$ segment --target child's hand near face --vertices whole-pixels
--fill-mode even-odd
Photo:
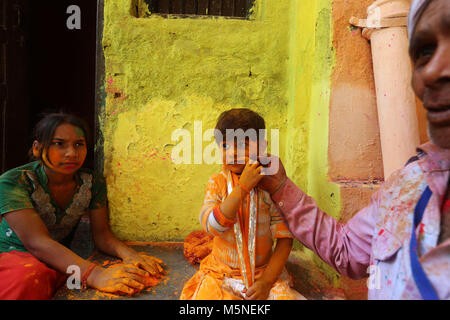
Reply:
[[[250,190],[254,188],[259,182],[263,177],[263,175],[261,175],[261,171],[262,167],[258,161],[250,163],[250,161],[249,160],[246,164],[244,169],[239,179],[239,183],[247,190]]]
[[[241,191],[248,192],[256,186],[263,177],[260,173],[261,173],[262,166],[256,161],[251,163],[248,160],[245,166],[239,179],[239,187],[233,189],[233,190],[227,197],[224,202],[220,205],[220,209],[227,219],[233,220],[236,219],[236,214],[238,209],[241,202]]]

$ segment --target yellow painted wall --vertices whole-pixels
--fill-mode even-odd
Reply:
[[[299,85],[296,91],[299,95],[295,101],[296,109],[300,109],[308,100],[308,150],[307,193],[315,198],[320,208],[336,218],[340,211],[340,197],[339,186],[329,182],[328,171],[328,146],[329,124],[329,113],[331,78],[335,60],[332,42],[333,36],[331,10],[331,0],[316,0],[314,1],[298,1],[299,18],[295,20],[298,24],[296,32],[299,38],[296,42],[300,47],[307,46],[302,50],[300,50],[298,59],[304,64],[304,68],[297,70],[299,81]],[[293,165],[299,163],[294,161]],[[307,84],[306,89],[303,87]]]
[[[161,240],[182,240],[190,231],[200,229],[198,218],[208,177],[221,169],[219,164],[175,164],[169,159],[177,141],[172,141],[171,134],[175,129],[184,128],[190,130],[193,144],[194,121],[202,121],[203,130],[214,128],[217,117],[222,111],[236,107],[248,107],[261,113],[265,119],[268,129],[280,129],[280,155],[286,166],[288,174],[294,182],[317,199],[320,206],[334,216],[339,212],[339,190],[327,180],[328,114],[330,77],[333,64],[333,55],[330,36],[331,0],[299,1],[257,0],[250,20],[215,18],[183,19],[168,19],[153,15],[148,18],[137,18],[132,15],[134,8],[131,0],[106,0],[105,5],[104,37],[105,71],[105,110],[100,116],[103,130],[105,162],[104,171],[107,181],[112,231],[121,239],[142,241]],[[212,142],[205,141],[203,147]]]
[[[316,0],[314,1],[293,1],[296,3],[294,32],[291,37],[291,55],[295,61],[295,68],[291,68],[290,77],[292,82],[291,91],[291,101],[294,117],[290,117],[294,127],[299,123],[305,123],[303,128],[297,127],[301,134],[291,129],[287,136],[287,145],[295,145],[297,139],[305,134],[303,145],[308,149],[304,150],[298,145],[291,150],[286,150],[286,156],[289,160],[288,167],[293,174],[294,182],[316,200],[319,207],[333,217],[338,218],[341,210],[340,186],[329,181],[328,147],[329,129],[329,112],[331,88],[331,77],[335,62],[335,52],[333,46],[332,9],[331,0]],[[312,257],[331,283],[338,285],[338,276],[334,269],[325,263],[309,249],[303,248],[295,241],[295,249],[304,251]],[[302,163],[308,163],[306,169],[302,168]],[[307,121],[298,121],[305,118]],[[307,158],[301,160],[301,156]]]

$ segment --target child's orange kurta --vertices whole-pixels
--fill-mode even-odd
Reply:
[[[236,222],[226,218],[218,208],[228,195],[227,182],[228,171],[223,171],[220,173],[212,176],[208,182],[205,198],[200,214],[200,221],[204,230],[214,235],[212,252],[201,262],[199,270],[185,285],[180,297],[181,300],[213,300],[244,299],[240,291],[245,287],[241,270],[235,232],[233,227]],[[254,255],[255,279],[260,277],[268,263],[272,253],[273,239],[284,238],[293,238],[287,227],[284,223],[270,197],[267,192],[256,188],[258,213],[256,223],[256,235]],[[268,299],[278,300],[285,299],[290,300],[305,298],[291,287],[292,283],[289,273],[284,268],[282,273],[271,289]],[[247,202],[244,198],[244,208]]]

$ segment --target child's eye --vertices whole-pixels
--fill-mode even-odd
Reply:
[[[62,142],[54,141],[56,142],[52,142],[52,145],[58,146],[62,146]]]
[[[80,143],[76,143],[76,147],[80,147],[86,145],[82,142],[78,142]]]
[[[225,150],[229,149],[229,145],[225,143],[224,143],[222,147],[224,148],[222,149],[227,149]]]

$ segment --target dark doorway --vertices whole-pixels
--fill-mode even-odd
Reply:
[[[32,143],[32,129],[43,113],[63,111],[75,114],[85,119],[89,124],[93,137],[95,132],[96,72],[97,0],[0,0],[0,7],[5,20],[1,26],[0,37],[2,55],[1,62],[5,69],[5,80],[0,76],[1,90],[1,137],[0,141],[1,151],[1,173],[28,162],[28,150]],[[75,11],[68,11],[68,7],[76,4],[80,9],[80,29],[68,29],[67,21]],[[94,168],[94,150],[91,144],[85,166]]]

